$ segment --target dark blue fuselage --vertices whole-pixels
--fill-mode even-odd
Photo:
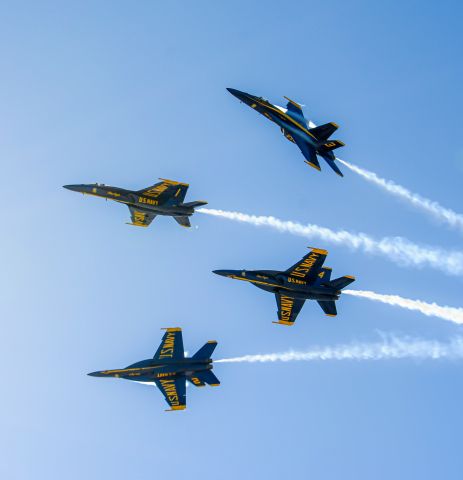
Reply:
[[[191,376],[193,373],[212,369],[212,359],[200,360],[189,358],[183,359],[166,359],[161,361],[150,359],[140,361],[122,369],[106,370],[94,372],[89,374],[90,376],[101,377],[110,377],[123,378],[129,380],[148,382],[153,382],[157,379],[162,378],[171,378],[177,376]]]
[[[214,273],[223,276],[251,283],[257,287],[266,291],[274,293],[280,293],[290,297],[306,300],[338,300],[341,292],[338,290],[329,286],[318,283],[308,283],[304,281],[293,278],[285,272],[269,270],[257,270],[253,271],[247,270],[215,270]]]
[[[279,126],[286,138],[294,143],[294,135],[298,136],[302,141],[307,143],[316,151],[322,143],[309,131],[309,126],[304,116],[296,111],[292,111],[272,104],[262,97],[259,97],[231,88],[226,89],[241,101],[249,106]],[[332,155],[334,160],[334,153]]]

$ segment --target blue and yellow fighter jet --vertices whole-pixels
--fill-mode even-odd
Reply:
[[[160,179],[161,181],[149,187],[136,191],[128,190],[103,184],[89,184],[65,185],[64,188],[84,194],[100,197],[122,203],[127,205],[130,211],[132,221],[129,225],[141,227],[148,227],[157,215],[168,216],[172,216],[178,224],[184,227],[191,227],[189,217],[194,213],[194,209],[208,203],[204,201],[183,202],[190,184],[165,179]]]
[[[329,137],[337,130],[338,125],[333,122],[318,126],[306,120],[302,111],[302,106],[287,97],[283,97],[288,101],[286,108],[271,104],[268,100],[231,88],[226,88],[230,93],[278,125],[286,138],[297,145],[306,159],[306,163],[319,171],[321,170],[317,155],[321,156],[335,172],[337,174],[342,177],[342,173],[335,163],[336,158],[333,152],[334,149],[344,146],[344,143],[338,140],[329,140]]]
[[[337,311],[335,303],[339,298],[342,289],[354,281],[355,277],[347,275],[330,281],[331,268],[322,266],[328,254],[326,250],[311,247],[311,251],[298,262],[286,271],[264,270],[215,270],[213,273],[230,278],[249,282],[259,288],[275,294],[278,310],[278,322],[272,322],[283,325],[293,325],[306,300],[316,300],[327,316],[337,316]]]
[[[212,354],[217,345],[217,341],[208,341],[192,358],[185,358],[181,328],[166,328],[162,341],[153,358],[137,362],[123,369],[107,370],[99,371],[87,374],[96,377],[111,377],[122,378],[143,383],[156,384],[163,394],[170,407],[167,411],[182,410],[186,409],[186,380],[198,387],[202,387],[206,384],[213,386],[219,386],[220,382],[212,371]]]

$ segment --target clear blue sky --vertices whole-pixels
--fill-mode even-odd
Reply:
[[[235,478],[392,479],[462,479],[461,445],[463,390],[461,363],[393,361],[246,365],[221,364],[214,369],[223,386],[215,389],[188,389],[188,410],[167,415],[161,393],[145,385],[86,377],[86,372],[124,366],[154,354],[162,334],[160,327],[183,326],[185,347],[192,352],[210,338],[219,341],[216,358],[378,339],[378,331],[446,340],[462,331],[450,323],[350,297],[341,298],[338,318],[326,318],[315,304],[307,304],[292,329],[273,326],[276,307],[271,294],[211,274],[217,268],[288,268],[306,252],[306,240],[196,214],[188,231],[166,218],[157,218],[149,229],[128,228],[126,207],[62,190],[62,184],[100,182],[138,190],[162,177],[191,183],[188,200],[207,199],[210,207],[262,214],[383,236],[402,235],[414,241],[458,249],[463,242],[459,236],[372,187],[348,170],[342,180],[324,165],[321,174],[306,166],[296,147],[285,140],[277,128],[234,99],[224,88],[233,87],[282,103],[284,94],[306,105],[305,113],[318,124],[335,120],[341,127],[335,136],[347,144],[338,155],[460,211],[463,174],[461,23],[462,2],[368,1],[295,2],[113,1],[0,2],[0,160],[2,168],[1,319],[2,394],[0,398],[0,477],[7,479],[68,479]],[[383,259],[316,241],[317,247],[329,249],[334,275],[356,275],[356,287],[460,306],[463,281],[433,271],[401,268]]]

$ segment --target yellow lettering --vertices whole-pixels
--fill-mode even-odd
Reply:
[[[154,187],[144,192],[143,191],[144,195],[156,198],[160,196],[169,186],[169,185],[165,183],[161,183],[161,184]]]
[[[291,297],[283,296],[282,294],[280,302],[281,310],[281,316],[283,319],[288,318],[290,318],[292,311],[294,301]]]
[[[150,199],[151,198],[138,197],[138,202],[141,203],[152,205],[156,206],[157,205],[160,203],[156,200]]]
[[[175,333],[173,332],[167,332],[166,337],[161,349],[159,358],[172,358],[173,356],[175,344]]]
[[[179,398],[176,389],[174,380],[160,380],[160,382],[162,386],[166,393],[167,398],[171,405],[179,405]]]
[[[309,255],[309,257],[303,260],[291,273],[291,275],[297,276],[302,278],[306,276],[310,271],[312,268],[318,257],[318,255],[313,253]]]

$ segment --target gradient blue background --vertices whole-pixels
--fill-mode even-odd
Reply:
[[[296,147],[283,138],[277,128],[232,97],[224,88],[233,87],[283,103],[283,94],[305,104],[306,115],[318,124],[333,120],[341,126],[336,136],[347,144],[338,155],[460,211],[463,176],[461,24],[462,2],[390,1],[272,2],[140,1],[26,2],[0,2],[0,161],[2,166],[1,317],[0,477],[7,479],[289,478],[341,479],[461,479],[463,463],[461,448],[463,386],[460,361],[401,361],[215,365],[223,386],[215,389],[188,389],[188,410],[167,414],[161,394],[150,386],[86,377],[88,371],[121,367],[154,354],[162,334],[160,327],[183,326],[186,350],[193,352],[208,339],[219,340],[215,358],[379,339],[378,330],[446,341],[461,330],[448,322],[346,296],[340,300],[338,318],[326,318],[315,304],[307,304],[293,329],[274,326],[276,307],[272,295],[210,274],[214,268],[288,268],[313,245],[331,250],[328,261],[335,275],[352,274],[358,278],[353,287],[460,306],[463,281],[432,270],[404,269],[381,258],[340,247],[196,214],[190,231],[160,217],[147,229],[128,228],[126,207],[62,190],[62,184],[100,182],[136,189],[155,183],[159,176],[191,183],[187,200],[207,199],[210,207],[262,214],[383,236],[401,235],[420,243],[460,249],[462,237],[380,191],[349,171],[340,179],[323,164],[321,174],[307,167]]]

